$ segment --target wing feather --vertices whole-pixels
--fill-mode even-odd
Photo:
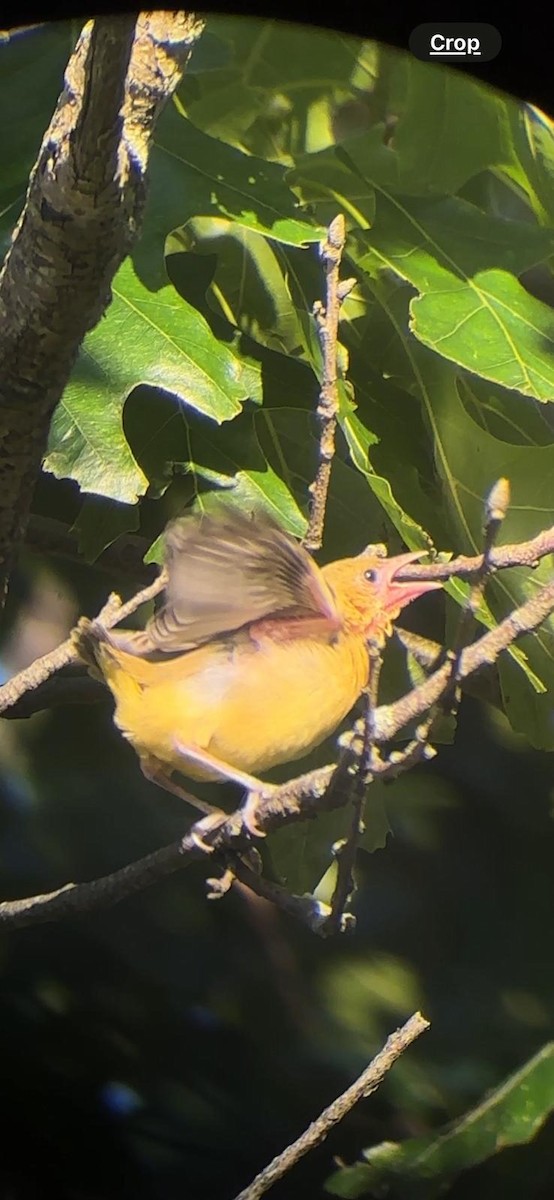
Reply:
[[[332,592],[308,552],[266,515],[258,513],[251,517],[227,510],[216,514],[183,517],[168,525],[165,537],[165,565],[168,577],[164,604],[148,623],[143,634],[134,635],[133,653],[175,654],[183,652],[257,621],[276,616],[325,618],[333,628],[339,623]]]

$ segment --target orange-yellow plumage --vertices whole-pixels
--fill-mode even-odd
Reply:
[[[419,555],[404,555],[388,560],[369,550],[354,558],[340,560],[319,569],[304,549],[265,518],[231,517],[198,519],[185,518],[169,527],[166,537],[167,588],[164,606],[141,634],[110,634],[97,624],[84,621],[74,637],[81,656],[98,667],[116,701],[115,722],[135,749],[146,772],[162,780],[176,770],[193,779],[259,774],[275,765],[301,758],[333,732],[353,706],[369,678],[368,638],[384,638],[402,607],[437,584],[395,582],[396,571]]]

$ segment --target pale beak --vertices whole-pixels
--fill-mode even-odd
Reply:
[[[379,583],[383,590],[384,606],[387,611],[396,612],[423,594],[441,588],[443,584],[439,581],[410,580],[404,581],[396,580],[397,573],[403,568],[408,566],[424,556],[427,551],[419,551],[398,555],[388,560],[384,558],[379,565]]]

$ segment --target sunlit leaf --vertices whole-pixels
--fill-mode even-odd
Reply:
[[[345,435],[353,463],[364,476],[369,486],[379,501],[390,520],[404,541],[413,549],[426,549],[430,547],[431,540],[425,530],[404,511],[395,499],[389,482],[372,469],[370,459],[371,446],[378,440],[362,423],[356,413],[347,411],[339,418],[341,427]]]
[[[45,467],[58,476],[68,476],[76,480],[83,491],[96,492],[119,501],[133,503],[146,490],[147,482],[123,434],[122,409],[129,392],[139,383],[147,383],[175,396],[183,405],[219,423],[234,417],[248,398],[256,395],[259,387],[258,370],[251,364],[243,362],[225,345],[217,340],[200,314],[178,296],[170,285],[155,293],[147,292],[127,259],[116,276],[109,321],[102,322],[86,338],[74,372],[54,417]]]
[[[485,378],[545,401],[554,397],[554,371],[553,360],[554,328],[551,309],[530,295],[514,276],[554,251],[554,232],[485,215],[459,199],[428,203],[380,197],[375,223],[367,239],[368,251],[357,256],[360,267],[372,273],[378,265],[393,270],[419,290],[420,295],[411,302],[411,327],[418,338],[437,352]]]
[[[460,365],[502,385],[543,401],[554,400],[554,322],[551,308],[530,296],[515,278],[504,271],[488,271],[474,276],[470,290],[465,284],[456,285],[412,301],[412,330],[422,342]]]
[[[133,255],[137,271],[150,288],[164,284],[163,257],[168,236],[195,217],[227,220],[254,231],[265,232],[276,240],[295,245],[320,237],[320,228],[303,219],[296,197],[287,183],[284,167],[242,152],[200,131],[173,106],[168,105],[158,125],[151,157],[150,185],[142,235]]]

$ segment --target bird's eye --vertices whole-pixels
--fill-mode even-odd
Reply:
[[[375,568],[370,568],[364,572],[364,577],[368,582],[373,583],[377,582],[378,576],[378,570]]]

